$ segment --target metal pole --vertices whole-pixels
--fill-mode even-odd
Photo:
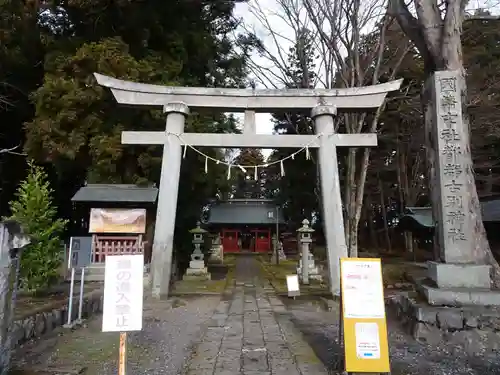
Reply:
[[[279,208],[277,205],[276,210],[276,264],[279,265]]]
[[[68,269],[70,269],[72,264],[72,253],[73,245],[72,247],[73,241],[73,237],[70,237],[69,251],[67,253],[68,258],[67,261],[67,265]]]
[[[68,314],[67,323],[64,328],[71,328],[72,311],[74,286],[75,273],[75,269],[74,266],[71,270],[70,290],[70,293],[68,301]]]
[[[81,324],[82,322],[82,315],[83,303],[84,287],[85,267],[82,267],[81,272],[81,283],[80,287],[79,304],[79,309],[78,313],[77,324]]]

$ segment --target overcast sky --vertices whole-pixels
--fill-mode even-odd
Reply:
[[[242,3],[236,4],[235,16],[244,20],[246,26],[254,30],[259,38],[265,43],[267,48],[273,50],[277,48],[288,50],[289,46],[284,40],[279,41],[279,47],[274,44],[265,29],[256,18],[249,10],[249,5]],[[291,35],[291,31],[284,21],[272,13],[278,12],[279,7],[276,0],[248,0],[254,4],[257,2],[269,21],[275,31],[286,36]],[[260,113],[256,115],[256,125],[257,133],[262,134],[271,134],[273,131],[273,126],[270,114]],[[468,8],[471,10],[481,7],[489,10],[496,14],[499,14],[500,4],[500,0],[470,0]],[[254,61],[262,65],[260,66],[272,67],[269,61],[254,55]],[[270,150],[263,150],[263,154],[268,157],[272,151]],[[243,116],[238,116],[241,120],[243,123]]]
[[[259,26],[259,24],[255,18],[248,9],[248,5],[244,3],[237,3],[235,11],[235,16],[239,18],[243,18],[246,24],[256,28],[258,32],[263,30]],[[273,125],[271,121],[271,115],[264,113],[257,113],[256,116],[256,129],[258,134],[271,134],[273,131]],[[265,8],[269,10],[269,17],[272,17],[271,14],[273,8],[276,9],[276,0],[259,0],[260,5]],[[257,36],[266,42],[266,36],[263,32],[259,32]],[[267,157],[271,150],[264,150]],[[265,65],[266,61],[260,61]],[[253,58],[258,59],[258,57],[256,56]]]

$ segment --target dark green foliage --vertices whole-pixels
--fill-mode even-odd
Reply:
[[[307,160],[304,151],[293,159],[289,159],[284,162],[285,175],[281,177],[281,167],[278,163],[269,168],[267,186],[270,195],[278,200],[284,206],[284,215],[294,227],[299,227],[304,218],[311,220],[313,213],[319,214],[319,201],[316,187],[317,165],[316,153],[311,150],[311,159]],[[315,72],[313,43],[309,30],[303,30],[302,36],[294,47],[290,49],[288,58],[289,66],[289,88],[314,88]],[[292,113],[278,113],[273,115],[275,128],[275,132],[281,134],[314,134],[312,122],[307,112],[301,113],[296,112]],[[270,161],[282,159],[289,156],[298,150],[292,149],[282,149],[273,151]]]
[[[22,182],[17,191],[16,200],[10,201],[11,219],[15,220],[21,224],[24,230],[31,238],[31,244],[25,247],[21,256],[20,275],[20,287],[29,291],[43,290],[58,281],[61,262],[63,258],[64,248],[61,244],[60,235],[66,226],[66,220],[57,219],[57,212],[52,200],[52,190],[48,181],[48,177],[42,168],[30,162],[27,178]]]
[[[70,198],[85,181],[97,183],[136,183],[159,182],[162,147],[121,146],[120,133],[124,130],[164,130],[166,117],[162,112],[143,108],[128,108],[117,104],[108,90],[98,86],[91,73],[97,72],[123,79],[167,85],[244,87],[246,80],[246,59],[254,41],[250,35],[234,35],[239,22],[232,14],[234,3],[223,0],[210,1],[120,0],[111,2],[102,0],[82,0],[31,2],[0,0],[0,83],[4,77],[15,78],[17,87],[23,87],[24,101],[14,100],[10,109],[0,108],[0,138],[7,135],[5,146],[21,144],[29,156],[45,166],[54,190],[54,198],[58,203],[60,215],[69,218],[72,214]],[[191,242],[187,231],[192,228],[209,199],[231,191],[224,167],[210,163],[208,174],[203,173],[205,159],[189,150],[182,164],[175,239],[178,249]],[[236,120],[226,114],[207,112],[191,114],[186,125],[186,131],[232,132],[236,130]],[[11,178],[10,186],[15,186],[22,176],[23,168],[11,168],[14,156],[2,155],[0,161],[9,171],[1,170],[4,200],[12,193],[4,187]],[[219,150],[205,149],[205,153],[220,159],[224,156]],[[22,156],[16,156],[23,163]]]
[[[234,198],[248,198],[257,199],[265,197],[264,176],[265,170],[257,168],[257,177],[255,180],[255,168],[246,168],[246,172],[244,172],[238,168],[233,168],[234,176],[232,180],[234,181],[232,194]],[[244,166],[249,166],[264,165],[264,158],[260,149],[242,149],[239,154],[232,163]]]

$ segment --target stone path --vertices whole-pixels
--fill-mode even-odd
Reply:
[[[259,266],[253,256],[238,256],[236,267],[236,282],[230,296],[220,302],[207,326],[206,333],[195,346],[187,370],[187,375],[258,375],[310,375],[326,375],[327,371],[291,321],[283,303],[277,298],[272,288],[260,273]]]
[[[237,258],[235,285],[228,286],[224,298],[214,297],[195,297],[162,301],[147,298],[144,305],[144,318],[143,331],[128,334],[127,362],[129,375],[179,375],[267,375],[327,375],[326,370],[292,322],[285,307],[265,278],[261,275],[259,264],[252,256]],[[61,329],[54,331],[43,339],[27,344],[16,353],[16,362],[23,370],[19,375],[70,375],[86,368],[84,374],[95,375],[117,375],[118,333],[101,333],[101,318],[95,318],[87,322],[87,326],[71,331]]]
[[[221,298],[212,297],[177,299],[166,301],[147,298],[144,304],[143,331],[128,334],[127,360],[128,368],[127,375],[176,375],[182,372],[191,354],[193,343],[197,342],[205,330],[203,325],[212,315]],[[23,371],[14,375],[66,375],[79,373],[80,369],[86,369],[84,375],[117,375],[117,370],[119,335],[115,333],[101,333],[101,317],[97,317],[87,322],[87,326],[71,331],[59,329],[39,340],[27,344],[16,352],[16,363]],[[60,371],[47,371],[61,369]]]

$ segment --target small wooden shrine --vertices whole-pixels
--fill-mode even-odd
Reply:
[[[72,236],[92,236],[92,264],[103,264],[106,256],[113,254],[127,254],[144,253],[146,263],[150,263],[155,208],[158,192],[157,187],[142,187],[134,185],[116,184],[88,184],[79,189],[72,198],[74,214],[71,228]]]
[[[212,205],[210,209],[208,219],[205,223],[205,225],[211,233],[219,232],[223,248],[224,253],[235,253],[243,251],[257,252],[262,253],[272,251],[272,245],[271,238],[277,227],[283,226],[285,223],[280,207],[272,200],[268,199],[228,199],[230,200],[217,202]]]

